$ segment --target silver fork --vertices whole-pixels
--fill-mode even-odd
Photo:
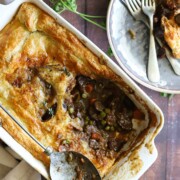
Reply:
[[[143,13],[141,7],[141,1],[143,0],[134,0],[138,2],[136,4],[139,6],[133,6],[134,7],[136,7],[132,9],[132,5],[132,3],[135,1],[129,0],[120,0],[120,2],[124,4],[125,7],[127,7],[131,14],[135,19],[135,20],[140,21],[142,21],[145,25],[149,27],[148,20],[144,14]],[[180,65],[179,60],[176,59],[172,57],[171,53],[170,52],[167,48],[165,48],[166,56],[170,63],[174,71],[177,75],[180,75]],[[163,46],[163,45],[160,39],[156,37],[156,39],[158,43],[162,48]]]
[[[147,72],[149,80],[152,82],[159,82],[160,78],[159,67],[158,68],[157,56],[155,44],[155,41],[153,33],[153,18],[155,11],[155,1],[153,0],[142,0],[142,9],[144,13],[145,14],[147,15],[149,19],[150,29],[150,36],[149,51],[149,55]]]
[[[143,14],[141,6],[141,0],[121,0],[122,3],[124,3],[124,5],[128,7],[128,9],[133,17],[136,19],[134,20],[141,21],[145,24],[145,25],[149,27],[148,20],[144,14]]]

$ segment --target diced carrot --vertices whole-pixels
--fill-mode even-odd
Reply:
[[[92,84],[87,84],[85,88],[85,89],[87,93],[91,93],[93,91],[93,87],[94,88]]]
[[[133,118],[136,119],[144,119],[145,117],[144,112],[143,114],[140,110],[136,109],[133,113]]]
[[[91,136],[92,139],[99,140],[101,139],[101,135],[98,133],[92,133]]]
[[[93,104],[96,100],[96,98],[92,98],[91,100],[90,98],[90,104]]]

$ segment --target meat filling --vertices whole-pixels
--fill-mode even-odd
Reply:
[[[134,117],[134,112],[138,110],[142,116],[142,114],[136,107],[133,103],[120,89],[116,84],[106,79],[99,79],[95,80],[88,77],[82,76],[78,76],[76,79],[76,85],[72,90],[70,99],[65,100],[66,104],[69,114],[72,118],[74,131],[79,132],[85,136],[90,148],[94,149],[97,156],[104,154],[108,157],[113,158],[115,153],[120,151],[123,146],[127,141],[124,135],[133,131],[132,124],[132,120]],[[82,128],[76,128],[80,126]]]

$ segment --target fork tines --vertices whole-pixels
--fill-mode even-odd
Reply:
[[[142,6],[154,6],[155,4],[155,0],[142,0]]]
[[[140,0],[125,0],[125,1],[127,5],[129,10],[134,12],[135,11],[139,10],[141,8],[141,4]]]

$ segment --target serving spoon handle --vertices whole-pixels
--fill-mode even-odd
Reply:
[[[13,121],[22,129],[23,129],[26,134],[30,137],[31,137],[31,139],[35,141],[43,150],[44,148],[44,152],[49,156],[53,151],[54,150],[50,147],[46,147],[42,144],[30,133],[25,129],[23,125],[10,114],[0,103],[0,107],[4,112],[5,110],[6,114],[8,114]]]
[[[98,171],[91,161],[88,158],[81,154],[77,152],[72,151],[56,152],[50,147],[46,147],[39,142],[32,134],[27,131],[21,123],[17,120],[0,104],[0,108],[21,128],[23,129],[25,133],[41,147],[43,148],[45,153],[49,156],[51,161],[50,166],[50,175],[52,180],[57,180],[61,179],[62,180],[67,180],[65,179],[73,180],[75,176],[76,177],[82,176],[82,178],[87,179],[101,180],[101,177]],[[1,120],[0,122],[0,127],[3,127]],[[61,171],[58,170],[61,169]]]

